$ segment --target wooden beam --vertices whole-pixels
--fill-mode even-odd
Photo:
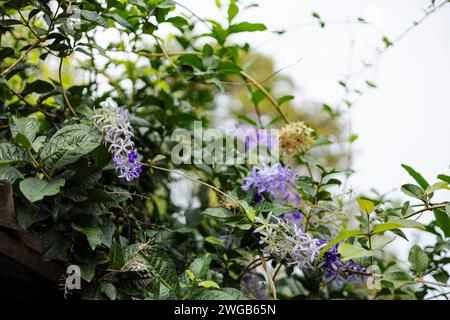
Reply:
[[[14,208],[13,195],[11,186],[8,181],[0,180],[0,252],[11,259],[17,262],[43,277],[56,283],[64,272],[64,269],[55,263],[45,262],[42,260],[39,235],[28,232],[20,227],[17,223]]]
[[[14,208],[13,195],[11,186],[9,182],[4,180],[0,180],[0,218],[3,220],[10,222],[14,222],[16,221]]]

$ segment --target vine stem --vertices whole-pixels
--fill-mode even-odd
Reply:
[[[164,57],[166,57],[166,58],[171,65],[175,68],[177,67],[174,62],[170,59],[170,56],[168,52],[165,47],[164,47],[156,36],[153,36],[157,44],[161,49]]]
[[[240,71],[241,76],[245,79],[246,79],[263,93],[274,107],[279,114],[288,125],[290,122],[281,110],[278,104],[275,100],[273,96],[258,82],[252,77],[244,71]]]
[[[406,219],[410,218],[412,217],[423,212],[428,211],[435,210],[433,209],[445,208],[447,204],[438,204],[440,205],[435,205],[426,207],[419,210],[403,218]]]
[[[73,108],[67,96],[66,91],[63,84],[62,77],[62,69],[64,56],[61,56],[60,61],[58,72],[60,85],[61,87],[62,94],[64,98],[66,104],[70,111],[74,117],[77,117],[77,114]]]
[[[269,284],[272,294],[274,300],[277,300],[277,296],[276,289],[273,279],[269,271],[268,270],[266,260],[261,250],[259,250],[262,264],[262,266],[266,274]]]
[[[21,101],[30,106],[34,109],[50,117],[54,118],[56,116],[42,109],[36,105],[28,101],[21,95],[17,92],[10,88],[8,88],[10,92],[14,95]]]
[[[13,68],[25,58],[31,50],[32,50],[44,40],[40,39],[27,49],[13,64],[6,69],[0,73],[0,76],[3,76],[10,72]]]
[[[186,174],[182,172],[176,170],[160,167],[153,164],[142,163],[142,165],[162,171],[164,171],[177,174],[182,176],[194,182],[199,183],[212,189],[217,192],[233,201],[235,201],[235,199],[218,188],[214,186],[197,179],[193,178]]]
[[[28,149],[27,152],[30,157],[35,168],[43,173],[48,180],[52,180],[51,178],[46,172],[43,168],[41,164],[40,165],[34,157],[30,149]]]

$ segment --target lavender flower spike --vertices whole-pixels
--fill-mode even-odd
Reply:
[[[108,100],[108,101],[101,103],[101,109],[97,110],[92,118],[95,128],[103,134],[103,140],[108,147],[108,151],[113,154],[112,160],[116,167],[118,173],[118,177],[131,181],[139,177],[142,172],[142,167],[133,141],[132,140],[133,134],[131,131],[131,125],[129,121],[129,114],[127,109],[114,104],[112,100]]]

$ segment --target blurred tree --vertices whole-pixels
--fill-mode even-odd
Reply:
[[[326,105],[316,101],[306,101],[298,102],[293,98],[287,101],[282,104],[282,109],[289,119],[293,121],[302,121],[314,128],[319,136],[328,138],[333,144],[327,143],[327,140],[323,139],[317,143],[322,145],[317,145],[312,154],[329,166],[347,167],[349,165],[348,160],[348,149],[339,147],[346,142],[348,134],[346,134],[347,123],[345,119],[337,114],[327,112]],[[288,96],[300,91],[295,85],[294,81],[289,77],[281,73],[282,70],[276,70],[273,59],[260,53],[253,53],[242,56],[240,63],[245,66],[248,73],[262,85],[268,89],[271,88],[275,96],[279,97]],[[227,91],[237,103],[232,104],[232,111],[236,116],[243,115],[252,119],[257,119],[259,112],[261,118],[270,120],[269,115],[274,115],[273,107],[270,103],[255,87],[244,84],[240,84],[237,78],[235,83],[230,83]]]

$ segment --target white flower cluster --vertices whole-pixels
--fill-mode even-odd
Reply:
[[[277,257],[281,260],[285,260],[289,264],[294,264],[301,269],[305,267],[311,267],[313,262],[318,256],[320,251],[325,245],[319,239],[313,238],[311,234],[305,232],[294,223],[276,217],[269,213],[267,218],[255,217],[256,222],[261,225],[254,231],[260,235],[260,243],[263,247],[262,250],[263,254]]]

